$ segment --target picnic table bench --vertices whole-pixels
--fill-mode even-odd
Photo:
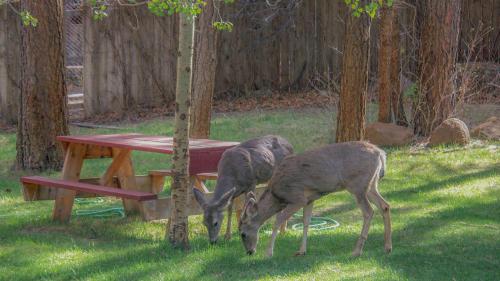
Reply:
[[[125,211],[129,213],[140,212],[145,220],[169,218],[171,202],[170,198],[159,199],[157,194],[163,190],[165,178],[173,175],[172,170],[166,169],[150,170],[148,175],[141,176],[135,175],[131,155],[131,151],[140,151],[167,154],[173,154],[173,138],[161,136],[147,136],[140,134],[116,134],[108,135],[62,136],[57,138],[63,145],[65,152],[65,156],[61,179],[55,179],[37,176],[22,177],[24,199],[28,201],[41,200],[56,200],[53,212],[53,220],[63,222],[69,221],[75,197],[112,196],[122,198]],[[190,146],[189,173],[193,186],[208,194],[208,190],[203,181],[217,179],[217,165],[224,151],[238,144],[237,142],[230,142],[202,139],[191,139]],[[86,159],[100,159],[103,158],[113,158],[112,162],[100,178],[79,179],[83,163]],[[194,212],[199,212],[199,208],[194,202],[189,202]]]

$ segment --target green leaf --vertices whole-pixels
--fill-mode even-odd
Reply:
[[[36,27],[38,23],[38,19],[31,15],[29,11],[28,11],[25,10],[20,12],[21,19],[24,26],[29,26]]]

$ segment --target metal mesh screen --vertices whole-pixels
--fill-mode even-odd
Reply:
[[[68,102],[70,117],[75,118],[83,116],[83,42],[84,38],[83,17],[83,9],[82,5],[83,0],[64,0],[64,25],[66,68],[66,82],[68,90]]]

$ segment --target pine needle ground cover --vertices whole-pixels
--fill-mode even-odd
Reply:
[[[123,218],[119,215],[104,217],[75,216],[78,212],[120,207],[120,201],[109,198],[101,200],[83,200],[76,203],[71,223],[64,225],[51,222],[52,201],[23,202],[19,179],[22,174],[10,171],[15,158],[15,133],[0,133],[0,280],[264,280],[500,280],[500,143],[477,143],[467,148],[445,147],[430,149],[401,148],[388,150],[388,170],[380,185],[381,194],[391,203],[393,228],[393,253],[386,255],[383,249],[383,225],[380,213],[376,212],[363,255],[359,258],[351,258],[351,253],[361,228],[362,218],[353,198],[345,192],[325,196],[315,204],[314,215],[334,219],[340,223],[340,227],[318,231],[310,231],[307,256],[293,257],[300,244],[302,232],[290,230],[277,238],[274,258],[265,258],[264,250],[270,236],[266,231],[270,226],[266,225],[262,231],[257,255],[246,256],[235,228],[232,241],[222,241],[213,246],[208,243],[201,216],[190,217],[190,236],[191,250],[187,252],[174,251],[164,239],[165,222],[144,222],[135,217]],[[333,116],[322,110],[305,110],[300,112],[284,111],[221,115],[212,121],[212,138],[239,141],[266,134],[279,134],[290,140],[298,152],[329,143],[332,138]],[[120,124],[121,130],[88,129],[72,128],[72,134],[136,133],[172,135],[172,119],[162,119],[133,124]],[[145,174],[148,170],[169,167],[169,158],[157,154],[135,153],[133,157],[137,174]],[[110,160],[93,160],[85,164],[82,177],[99,176]],[[58,171],[44,174],[59,177]],[[300,221],[294,218],[292,224]]]

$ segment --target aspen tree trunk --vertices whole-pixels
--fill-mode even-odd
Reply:
[[[188,194],[190,185],[189,180],[189,130],[192,68],[193,60],[194,22],[186,15],[179,13],[179,42],[177,62],[177,74],[176,93],[175,116],[174,148],[173,163],[173,169],[174,173],[172,185],[172,191],[173,211],[170,220],[168,232],[169,236],[169,240],[173,246],[185,249],[189,249],[188,230]]]
[[[353,16],[350,10],[347,20],[344,47],[343,63],[342,67],[340,99],[338,107],[336,142],[343,142],[363,139],[364,135],[365,121],[366,101],[368,82],[368,77],[370,49],[370,43],[369,39],[371,22],[369,16],[365,13],[358,17]],[[367,1],[360,1],[360,5],[364,6]]]
[[[457,55],[458,43],[460,24],[460,0],[426,0],[422,2],[423,13],[421,37],[420,40],[420,74],[418,99],[415,104],[414,119],[414,129],[416,134],[427,136],[431,133],[433,129],[452,114],[455,104],[456,92],[455,66]]]
[[[208,138],[210,134],[210,123],[211,119],[212,103],[214,92],[216,75],[217,59],[217,51],[218,31],[211,25],[214,21],[214,0],[208,0],[199,18],[198,23],[199,29],[195,36],[195,46],[193,72],[192,107],[191,114],[191,127],[190,136],[193,138]]]
[[[22,65],[21,72],[21,92],[19,104],[17,141],[17,166],[21,169],[39,170],[58,169],[62,166],[63,156],[63,149],[60,143],[56,141],[56,136],[69,134],[67,123],[67,95],[65,81],[63,31],[63,0],[21,0],[21,10],[30,11],[38,20],[38,25],[34,27],[23,27],[21,37],[21,61]]]

